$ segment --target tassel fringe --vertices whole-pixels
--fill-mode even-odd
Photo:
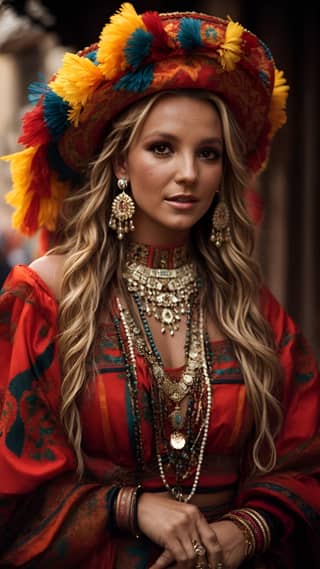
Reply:
[[[112,80],[119,74],[119,70],[125,71],[128,65],[124,49],[130,36],[138,29],[146,31],[145,25],[141,17],[136,12],[133,6],[129,3],[123,3],[118,12],[112,16],[109,23],[105,25],[100,36],[99,47],[97,53],[97,58],[100,67],[106,79]]]
[[[240,59],[242,54],[242,35],[245,29],[238,23],[230,20],[227,26],[225,34],[225,39],[218,50],[220,57],[221,66],[227,71],[231,71],[235,68],[236,64]]]
[[[271,138],[279,128],[285,124],[287,118],[286,111],[286,107],[289,89],[288,85],[282,71],[275,69],[275,77],[270,109],[268,117],[271,125],[271,130],[269,136]]]

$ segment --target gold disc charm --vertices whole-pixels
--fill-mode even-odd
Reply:
[[[186,441],[185,437],[182,432],[177,431],[175,431],[171,433],[170,438],[170,444],[172,448],[176,450],[180,450],[184,448]]]

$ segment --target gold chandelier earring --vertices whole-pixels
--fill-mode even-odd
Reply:
[[[121,193],[114,198],[111,208],[111,215],[109,223],[109,227],[110,227],[117,232],[117,236],[119,240],[123,239],[124,235],[130,231],[134,231],[134,225],[132,220],[135,210],[135,205],[133,200],[126,192],[128,185],[128,180],[125,178],[119,178],[117,181],[117,185]]]
[[[231,240],[231,235],[229,223],[230,219],[230,214],[229,209],[224,200],[220,198],[220,191],[218,195],[219,200],[216,206],[215,206],[212,218],[212,230],[210,240],[214,243],[217,248],[220,248],[222,245]]]

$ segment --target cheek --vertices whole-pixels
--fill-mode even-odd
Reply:
[[[219,190],[219,184],[215,183],[213,185],[212,180],[212,176],[211,178],[207,184],[203,194],[202,204],[203,206],[203,213],[205,213],[211,206],[213,201],[216,194]]]
[[[152,194],[156,193],[159,194],[165,186],[168,180],[168,170],[158,165],[156,166],[145,161],[143,164],[137,165],[137,167],[132,170],[130,178],[133,193],[139,193],[142,191],[149,190],[149,191],[153,190]]]

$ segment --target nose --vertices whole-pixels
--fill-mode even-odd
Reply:
[[[176,183],[190,185],[194,184],[197,179],[198,175],[198,167],[197,163],[196,158],[193,153],[184,152],[186,153],[181,153],[178,157],[176,176]]]

